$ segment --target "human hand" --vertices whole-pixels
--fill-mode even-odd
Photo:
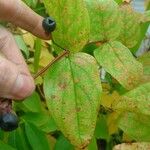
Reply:
[[[0,97],[2,97],[12,99],[22,99],[30,95],[33,91],[35,87],[33,78],[32,77],[30,73],[22,55],[13,38],[12,34],[4,28],[0,26],[0,52],[6,57],[0,57]],[[47,34],[42,27],[42,24],[43,18],[34,12],[28,7],[20,0],[0,0],[0,21],[7,21],[12,23],[30,32],[36,36],[37,36],[44,39],[49,39],[51,36]]]

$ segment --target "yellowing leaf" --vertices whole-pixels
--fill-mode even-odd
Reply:
[[[103,107],[111,108],[113,103],[114,103],[115,100],[115,102],[120,99],[120,97],[119,92],[118,94],[115,90],[112,94],[108,93],[102,93],[102,100],[101,105],[105,106]]]
[[[109,133],[110,135],[115,133],[118,131],[118,127],[117,124],[118,118],[120,114],[119,112],[114,112],[110,114],[109,113],[107,121]]]
[[[144,14],[144,16],[142,20],[142,22],[146,23],[144,22],[150,22],[150,10],[147,10]]]
[[[126,134],[133,140],[135,140],[141,142],[141,141],[150,142],[150,116],[137,113],[127,112],[123,112],[119,117],[118,123],[118,127],[122,130],[123,130],[125,134]]]
[[[51,54],[50,53],[46,48],[42,47],[41,52],[40,60],[39,65],[42,67],[44,67],[54,59],[53,55]]]
[[[28,33],[23,34],[23,38],[27,46],[29,46],[32,50],[34,47],[34,39],[33,35],[27,32]]]
[[[85,0],[87,4],[87,6],[89,13],[91,26],[90,37],[90,41],[104,41],[115,40],[119,35],[122,24],[120,15],[119,10],[118,4],[113,0]]]
[[[104,44],[98,48],[94,51],[94,55],[100,65],[117,80],[121,85],[127,89],[131,89],[138,85],[140,83],[143,73],[143,71],[142,64],[137,61],[133,56],[129,49],[120,43],[121,42],[114,41],[112,42],[111,42]]]
[[[123,0],[123,2],[125,2],[129,3],[133,0]]]
[[[53,37],[53,40],[62,47],[69,51],[74,52],[81,51],[84,46],[87,42],[89,37],[90,27],[90,22],[87,9],[83,0],[44,0],[44,3],[48,13],[51,17],[52,15],[56,21],[57,25],[56,30],[52,33]]]
[[[140,114],[150,115],[150,82],[142,85],[141,85],[138,87],[130,91],[121,97],[120,101],[119,102],[114,104],[114,108],[119,110],[132,111],[136,113],[142,113]]]
[[[150,150],[150,143],[146,142],[140,142],[136,143],[124,143],[117,145],[112,149],[114,150]]]
[[[140,37],[140,24],[141,16],[136,12],[135,12],[131,6],[127,4],[125,4],[121,6],[120,12],[123,24],[119,38],[119,39],[126,47],[130,48],[134,47],[137,43]]]
[[[139,56],[138,61],[142,63],[143,65],[144,74],[142,78],[144,78],[142,80],[144,83],[149,82],[150,82],[150,52],[148,52],[146,53],[140,57]]]
[[[91,56],[87,54],[83,53],[76,53],[78,54],[73,54],[66,57],[53,64],[46,74],[44,81],[44,91],[49,109],[57,125],[66,137],[70,140],[72,144],[79,148],[84,148],[89,144],[94,132],[96,124],[97,116],[99,110],[100,104],[100,99],[102,90],[99,75],[99,71],[95,59]]]

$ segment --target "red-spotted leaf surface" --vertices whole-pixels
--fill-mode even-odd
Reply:
[[[80,51],[87,42],[89,37],[90,27],[90,23],[87,9],[86,8],[85,3],[81,0],[44,0],[44,3],[47,11],[49,15],[53,17],[56,20],[57,26],[56,30],[53,33],[53,40],[62,47],[73,52]]]
[[[123,110],[128,111],[132,111],[136,113],[142,113],[140,114],[150,115],[150,82],[142,85],[141,85],[133,90],[132,90],[124,95],[123,95],[121,99],[118,103],[114,105],[115,109]]]
[[[118,4],[113,0],[85,0],[86,2],[89,13],[91,26],[90,30],[90,40],[93,41],[103,41],[112,40],[116,39],[119,35],[121,27],[122,24],[118,7]]]
[[[130,138],[131,139],[135,140],[139,142],[143,141],[146,142],[150,142],[150,116],[137,114],[129,112],[130,113],[125,112],[127,113],[122,113],[122,115],[120,117],[118,125],[120,129],[121,128],[124,132],[124,133],[128,135]]]
[[[123,24],[119,38],[119,39],[126,47],[130,48],[134,47],[137,43],[140,37],[140,25],[141,15],[133,10],[133,9],[130,5],[126,4],[125,4],[121,6],[120,11],[121,16]]]
[[[127,48],[119,42],[115,41],[114,42],[110,42],[103,45],[99,47],[99,48],[95,50],[94,55],[97,60],[101,66],[117,80],[121,85],[127,89],[131,89],[137,85],[141,79],[143,72],[142,64],[137,61],[136,60],[132,55],[128,48]]]
[[[91,139],[93,135],[96,124],[97,116],[100,104],[101,94],[102,90],[99,76],[99,72],[97,64],[94,58],[88,54],[82,53],[78,53],[73,55],[71,55],[56,62],[48,71],[45,77],[44,82],[44,90],[47,102],[48,107],[57,125],[66,137],[70,140],[72,144],[79,148],[85,147],[89,144]]]

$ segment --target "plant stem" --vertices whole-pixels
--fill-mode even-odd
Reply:
[[[53,60],[45,67],[40,71],[33,76],[34,80],[35,79],[38,77],[50,68],[50,66],[52,66],[55,62],[68,55],[69,53],[69,51],[64,51],[63,53],[58,56]]]

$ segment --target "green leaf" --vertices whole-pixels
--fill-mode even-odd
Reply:
[[[86,45],[85,46],[82,51],[83,52],[87,53],[91,55],[93,55],[93,51],[98,47],[95,43],[90,43]]]
[[[119,41],[123,43],[126,47],[131,48],[135,46],[138,42],[140,37],[140,25],[141,15],[133,10],[133,9],[130,5],[126,4],[125,4],[121,6],[120,12],[123,24],[119,38]]]
[[[23,129],[19,127],[20,128],[16,128],[18,129],[14,131],[9,133],[8,141],[8,145],[9,144],[19,150],[30,150],[31,148],[27,140]]]
[[[23,106],[24,104],[24,108],[25,106],[27,110],[28,108],[28,111],[35,112],[41,112],[41,105],[40,98],[38,94],[39,93],[34,92],[31,96],[25,99],[22,103]]]
[[[140,57],[139,56],[138,61],[142,63],[143,65],[144,74],[143,78],[144,82],[150,82],[150,52],[148,52],[146,53]]]
[[[99,77],[99,71],[95,59],[91,56],[87,54],[83,53],[79,53],[70,55],[60,60],[51,67],[48,71],[45,77],[44,82],[44,90],[47,101],[47,104],[56,123],[59,128],[63,133],[71,142],[74,146],[81,148],[88,145],[90,140],[93,135],[96,123],[97,115],[99,109],[102,89],[101,90],[101,85]]]
[[[88,150],[98,150],[96,139],[95,137],[94,137],[88,147]]]
[[[56,131],[57,130],[57,126],[53,118],[50,116],[47,121],[46,123],[41,126],[40,127],[41,130],[47,133]]]
[[[143,20],[141,21],[145,23],[146,22],[150,22],[150,10],[146,10],[148,11],[145,11]]]
[[[5,132],[1,130],[0,131],[0,140],[3,140],[4,138],[4,134]]]
[[[23,36],[18,35],[14,35],[15,40],[20,50],[21,49],[22,50],[24,55],[25,55],[26,58],[29,58],[29,51],[22,37]]]
[[[146,35],[149,25],[148,21],[147,23],[141,24],[141,31],[139,40],[137,44],[132,48],[130,48],[130,51],[135,54],[136,54],[136,53],[141,45],[141,44],[144,38],[145,40],[146,36]]]
[[[114,0],[119,4],[123,3],[123,0]]]
[[[1,141],[0,142],[0,149],[3,150],[15,150],[17,149],[13,148],[10,146]]]
[[[25,99],[23,100],[25,101],[19,102],[15,102],[14,105],[15,110],[21,111],[19,110],[26,112],[32,112],[36,113],[41,112],[42,108],[41,107],[41,101],[39,96],[37,92],[33,92],[32,95]]]
[[[100,115],[97,121],[95,132],[95,137],[98,139],[106,139],[107,140],[109,136],[107,124],[106,116],[104,115]]]
[[[110,42],[106,44],[102,45],[102,46],[95,50],[94,55],[97,60],[101,66],[117,80],[121,85],[127,89],[131,89],[138,85],[140,80],[141,80],[143,73],[143,71],[142,64],[137,61],[136,60],[132,55],[128,48],[127,48],[119,42],[115,41],[114,42]]]
[[[89,37],[90,25],[89,19],[88,12],[84,3],[83,0],[44,0],[44,3],[49,15],[54,17],[56,21],[57,25],[57,26],[56,30],[52,33],[53,37],[53,40],[62,47],[72,52],[76,52],[81,50],[87,42]]]
[[[116,39],[119,35],[122,24],[119,12],[118,4],[113,0],[85,0],[87,4],[87,6],[89,13],[91,24],[90,39],[92,42],[95,41],[105,41],[112,40]]]
[[[71,143],[62,135],[60,136],[58,137],[60,138],[58,138],[54,148],[54,150],[74,150],[73,145],[71,145]]]
[[[25,3],[29,6],[34,8],[34,6],[35,8],[38,2],[38,0],[22,0],[26,2]]]
[[[45,114],[41,112],[42,113],[38,113],[26,112],[28,113],[24,113],[26,114],[21,117],[21,118],[26,121],[31,123],[39,127],[45,124],[48,120],[49,119],[47,114]]]
[[[40,58],[41,51],[42,45],[41,40],[38,38],[36,38],[34,48],[35,48],[34,57],[34,73],[36,73],[38,71]]]
[[[146,115],[150,115],[150,82],[142,85],[141,85],[135,89],[130,91],[131,92],[126,93],[117,104],[114,104],[115,109],[124,110],[132,111],[137,113],[141,113]]]
[[[51,116],[48,116],[50,115],[42,112],[40,113],[34,113],[26,112],[28,113],[24,113],[26,114],[22,116],[21,119],[26,120],[24,121],[29,122],[33,124],[38,127],[41,131],[43,131],[47,133],[56,131],[57,129],[56,123],[55,122]]]
[[[33,124],[25,123],[25,130],[27,138],[32,148],[32,150],[50,150],[50,149],[49,145],[48,140],[45,134],[41,131],[35,126]]]
[[[141,142],[142,141],[146,142],[150,142],[150,116],[148,116],[132,113],[122,113],[122,115],[120,117],[118,125],[128,136],[134,140]]]

